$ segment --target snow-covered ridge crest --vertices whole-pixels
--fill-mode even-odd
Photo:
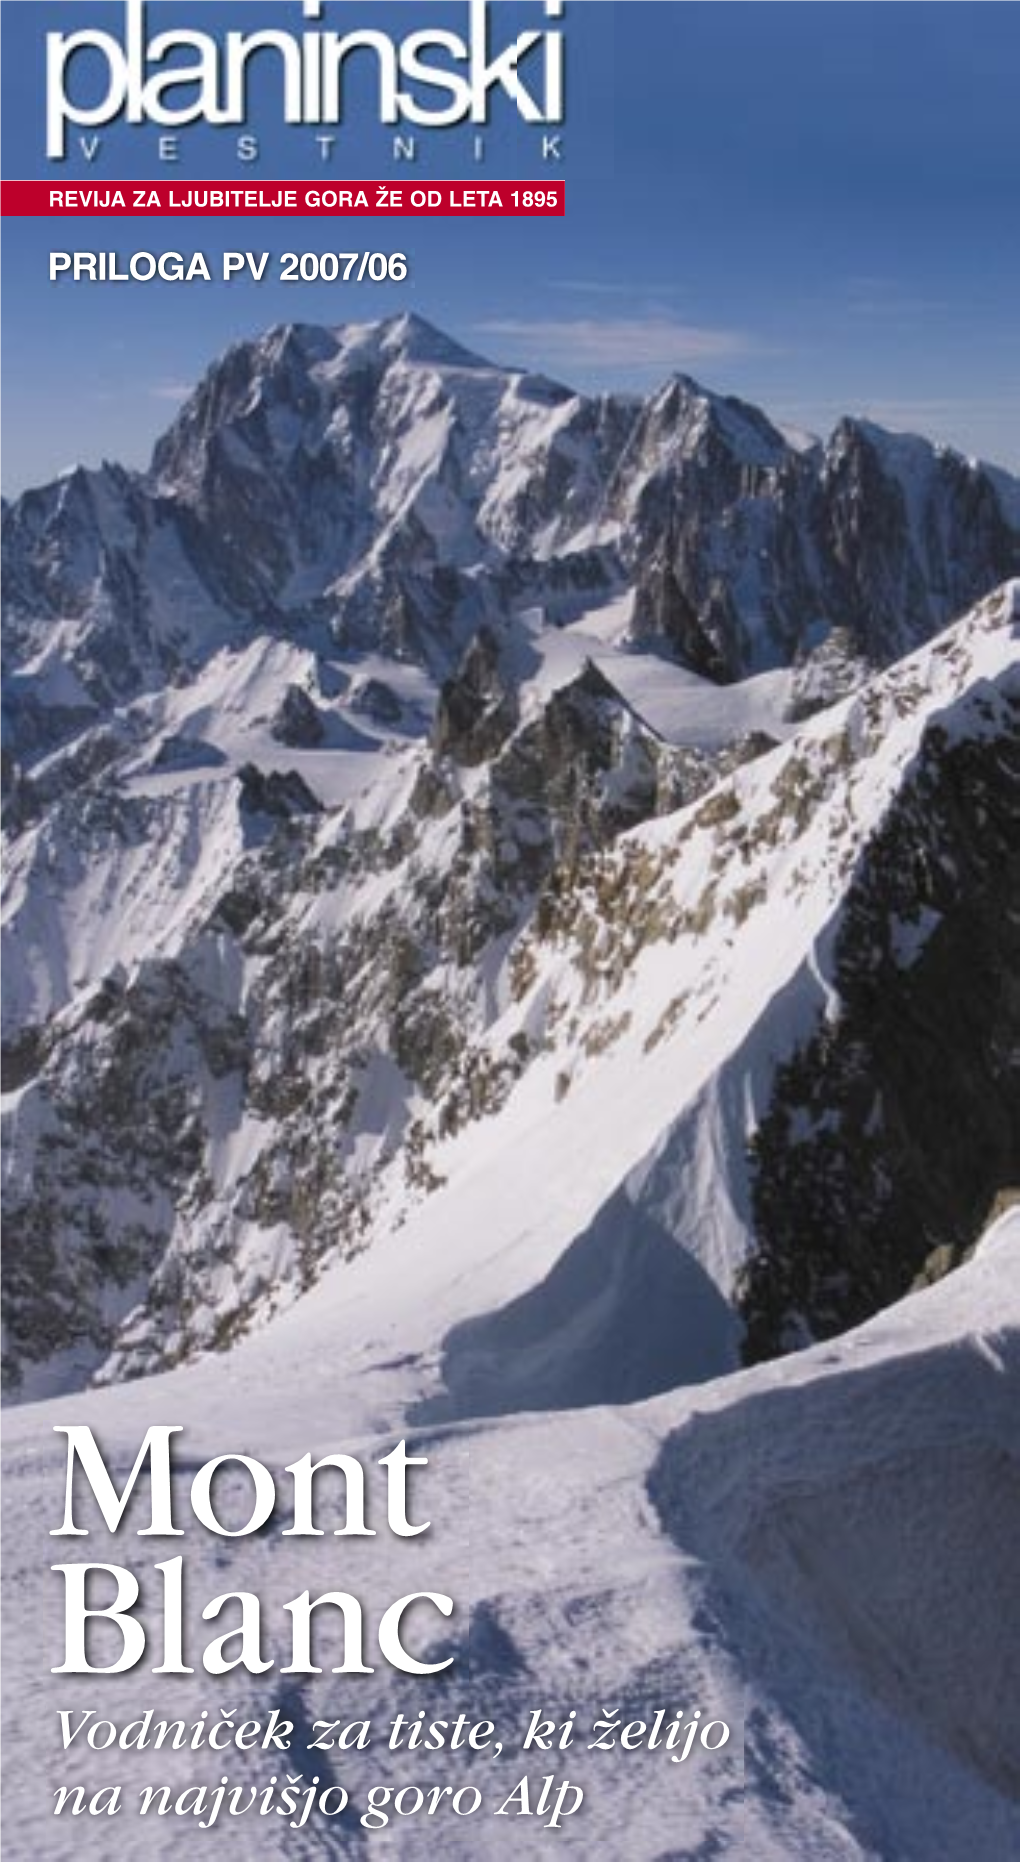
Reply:
[[[975,858],[995,866],[1007,746],[1015,732],[1015,585],[850,699],[732,768],[650,734],[603,673],[552,686],[539,710],[501,723],[485,759],[465,765],[426,746],[383,757],[361,796],[317,812],[293,786],[272,791],[230,771],[172,766],[127,795],[101,784],[87,817],[60,804],[19,839],[10,933],[22,953],[67,939],[68,1005],[11,1043],[7,1108],[19,1141],[10,1167],[15,1333],[30,1383],[139,1371],[229,1343],[291,1301],[336,1257],[374,1250],[395,1227],[421,1231],[425,1261],[456,1263],[452,1237],[472,1231],[468,1308],[453,1301],[439,1376],[421,1394],[438,1415],[543,1401],[564,1387],[606,1396],[605,1371],[633,1331],[634,1302],[655,1298],[669,1319],[661,1354],[640,1350],[617,1393],[634,1395],[735,1363],[744,1327],[770,1348],[796,1324],[836,1328],[854,1301],[806,1287],[800,1319],[776,1301],[770,1201],[777,1146],[755,1152],[756,1133],[787,1117],[806,1159],[812,1134],[853,1120],[828,1103],[825,1066],[808,1068],[822,1103],[787,1112],[775,1082],[791,1052],[823,1031],[834,1067],[844,989],[855,1003],[854,1043],[875,1038],[840,938],[862,918],[886,951],[891,977],[923,974],[926,943],[962,919],[967,887],[942,886],[938,864],[960,863],[958,804],[945,811],[959,756],[977,756],[988,783],[967,782],[981,814]],[[919,810],[936,839],[918,884],[905,897],[873,850]],[[117,948],[106,900],[136,900],[160,933]],[[941,1242],[938,1230],[920,1260],[889,1254],[894,1291]],[[559,1275],[565,1290],[550,1334],[540,1288]],[[691,1300],[711,1349],[698,1355],[680,1315]],[[38,1262],[61,1234],[38,1322]],[[947,1246],[969,1240],[967,1211],[955,1210]],[[167,872],[145,853],[160,818]],[[77,840],[57,906],[51,874]],[[86,988],[73,979],[91,951],[104,955]],[[762,1253],[768,1269],[745,1289],[747,1262]],[[994,1193],[999,1156],[972,1194]],[[89,1160],[98,1137],[106,1158],[97,1183]],[[679,799],[679,810],[617,834]],[[310,780],[320,749],[298,752]],[[184,889],[172,862],[195,863]],[[96,1245],[113,1272],[95,1279]],[[166,833],[182,807],[179,848]],[[607,1244],[616,1292],[606,1298]],[[124,1129],[126,1100],[143,1113]]]

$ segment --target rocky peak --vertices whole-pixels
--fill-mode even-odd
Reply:
[[[438,756],[450,755],[459,764],[472,765],[485,761],[497,752],[517,723],[518,708],[512,680],[505,668],[499,642],[489,626],[482,626],[472,639],[455,673],[440,688],[431,739],[432,746]]]

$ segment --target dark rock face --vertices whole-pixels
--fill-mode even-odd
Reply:
[[[351,692],[351,708],[362,714],[372,722],[388,728],[399,726],[403,718],[403,707],[396,693],[388,683],[376,678],[369,678],[356,685]]]
[[[111,979],[59,1027],[28,1031],[5,1058],[10,1081],[33,1080],[61,1106],[49,1143],[42,1147],[30,1195],[7,1199],[3,1276],[6,1334],[4,1388],[17,1387],[18,1365],[62,1352],[79,1355],[85,1367],[107,1355],[126,1316],[160,1263],[173,1206],[187,1207],[201,1191],[203,1151],[202,1103],[207,1081],[231,1072],[242,1061],[238,1021],[216,1001],[195,991],[178,965],[146,964],[127,989]],[[172,1040],[178,1043],[177,1066],[168,1069],[165,1052]]]
[[[249,814],[269,816],[285,821],[295,816],[312,815],[321,812],[321,805],[297,771],[265,773],[249,763],[237,773],[241,789],[240,804],[242,811]]]
[[[804,651],[818,622],[842,630],[852,650],[873,666],[890,664],[980,598],[981,562],[989,565],[993,586],[1018,572],[1020,538],[986,469],[913,438],[899,438],[865,422],[843,420],[826,446],[797,453],[758,412],[680,380],[648,405],[609,490],[610,506],[624,522],[622,549],[636,576],[635,636],[668,641],[681,662],[714,679],[734,679],[764,665],[789,663]]]
[[[280,743],[291,748],[314,749],[322,744],[325,734],[322,719],[313,701],[301,687],[288,685],[271,724],[271,735]]]
[[[463,765],[476,765],[495,755],[511,733],[517,720],[516,698],[511,681],[501,671],[499,643],[490,629],[483,626],[470,644],[455,674],[441,686],[432,735],[432,745],[437,755],[448,755]]]
[[[811,523],[825,562],[823,612],[837,613],[866,657],[879,665],[910,650],[924,631],[931,631],[977,600],[974,577],[981,560],[994,566],[996,582],[1016,574],[1018,543],[988,474],[954,453],[929,449],[914,439],[895,439],[867,423],[846,420],[839,424],[828,446]]]
[[[176,734],[162,740],[152,761],[152,767],[155,772],[215,769],[222,767],[227,761],[225,754],[214,746],[200,739],[190,737],[185,734]]]
[[[604,676],[590,661],[577,679],[555,692],[536,721],[522,730],[494,769],[494,781],[509,798],[547,809],[550,818],[568,826],[592,847],[655,813],[656,779],[655,742],[652,733],[640,725]],[[615,783],[606,779],[622,771],[624,738],[634,747],[627,779]]]
[[[911,782],[863,858],[848,897],[835,956],[841,1011],[780,1069],[754,1144],[753,1202],[757,1246],[741,1295],[750,1361],[844,1330],[905,1293],[936,1250],[957,1262],[978,1237],[997,1194],[1020,1181],[1020,718],[1015,712],[990,739],[954,744],[932,726]]]
[[[636,640],[651,643],[662,642],[679,662],[704,677],[724,683],[731,677],[731,660],[725,648],[708,631],[696,607],[681,585],[676,568],[668,552],[643,573],[637,587],[633,631]],[[722,617],[722,632],[732,635],[732,620]]]

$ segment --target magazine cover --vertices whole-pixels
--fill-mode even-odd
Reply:
[[[1020,149],[1020,9],[1010,4],[715,4],[545,0],[5,0],[3,29],[4,1830],[10,1862],[583,1857],[584,1862],[1000,1862],[1020,1852]]]

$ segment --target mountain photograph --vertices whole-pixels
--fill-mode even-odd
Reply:
[[[698,1377],[846,1329],[971,1250],[998,1195],[1018,1183],[1015,580],[1020,574],[1020,482],[939,448],[844,419],[826,442],[789,441],[762,412],[677,377],[647,399],[587,396],[471,356],[414,315],[373,326],[278,328],[217,360],[157,446],[149,473],[76,470],[4,512],[7,663],[4,1085],[14,1130],[7,1181],[5,1389],[22,1402],[169,1368],[230,1346],[450,1194],[464,1170],[518,1149],[529,1127],[553,1149],[613,1105],[614,1139],[579,1170],[571,1214],[545,1251],[611,1234],[610,1258],[642,1242],[675,1319],[657,1350],[633,1352],[595,1269],[601,1316],[576,1375],[561,1338],[526,1402],[621,1400],[689,1380],[681,1319],[690,1272],[716,1314]],[[487,1378],[504,1397],[514,1369],[486,1351]],[[462,1394],[445,1386],[431,1400],[458,1414]]]
[[[49,1549],[35,1496],[58,1451],[26,1451],[46,1410],[94,1422],[128,1469],[156,1405],[213,1454],[217,1428],[282,1467],[306,1438],[424,1443],[445,1484],[428,1565],[460,1570],[457,1681],[493,1719],[623,1703],[742,1721],[744,1749],[701,1750],[684,1785],[685,1845],[670,1849],[650,1752],[634,1763],[572,1753],[571,1777],[630,1829],[631,1856],[1004,1856],[1017,1834],[1015,1640],[1002,1636],[1020,1515],[1015,1455],[1017,1186],[1020,1182],[1020,481],[945,448],[847,417],[823,440],[787,434],[760,410],[678,375],[649,395],[586,395],[470,353],[415,315],[365,325],[277,327],[215,359],[141,471],[78,468],[5,508],[5,1388],[22,1474],[7,1485],[20,1552],[12,1580],[34,1599]],[[342,1712],[343,1680],[246,1680],[254,1711],[299,1707],[302,1726]],[[205,1553],[236,1590],[255,1582],[249,1541]],[[419,1691],[375,1680],[373,1710],[416,1712]],[[298,1586],[300,1558],[259,1573],[260,1595]],[[444,1827],[442,1854],[478,1856],[476,1831]],[[582,1818],[559,1842],[605,1855]],[[521,1853],[511,1822],[485,1853]],[[364,1587],[387,1574],[344,1551]],[[402,1856],[435,1838],[408,1825]],[[152,1685],[124,1676],[142,1713]]]

